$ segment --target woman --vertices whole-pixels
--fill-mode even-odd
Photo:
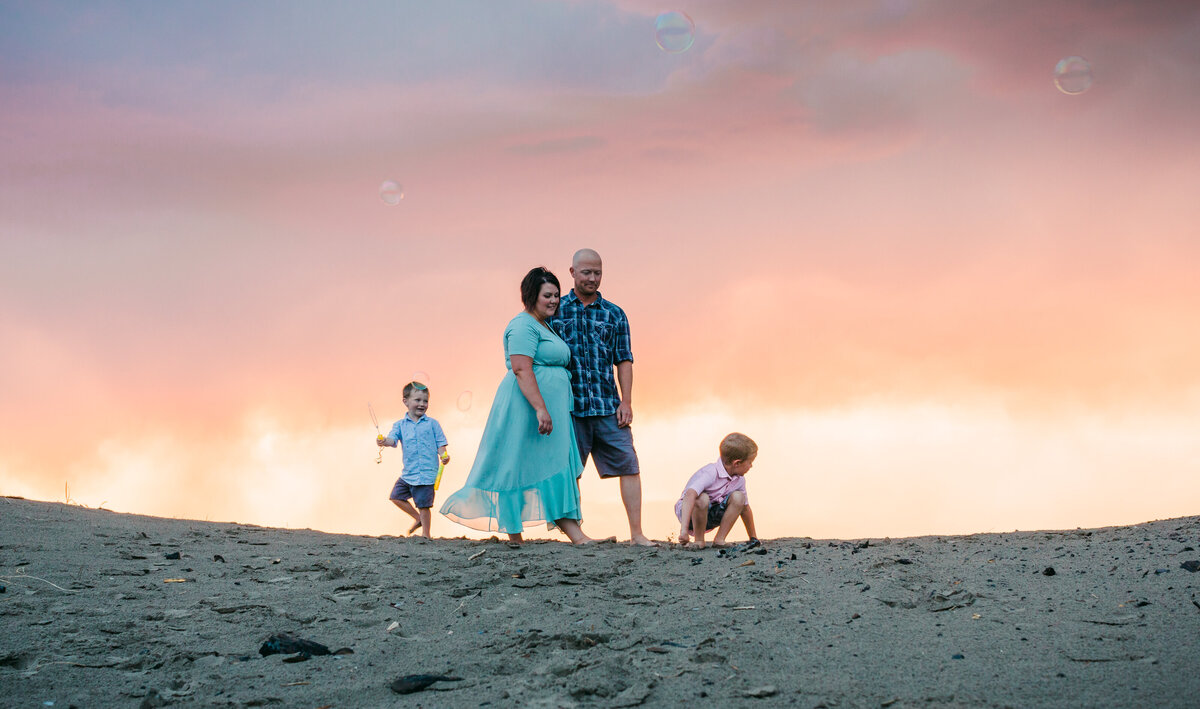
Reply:
[[[545,322],[557,312],[560,288],[558,279],[546,269],[537,266],[527,274],[520,285],[524,311],[512,319],[504,331],[504,350],[509,371],[501,381],[491,408],[476,457],[464,487],[447,498],[440,513],[461,524],[484,531],[506,532],[512,541],[521,542],[524,522],[548,521],[558,526],[575,545],[592,542],[580,529],[580,500],[577,479],[583,470],[570,417],[573,398],[568,370],[569,348]]]

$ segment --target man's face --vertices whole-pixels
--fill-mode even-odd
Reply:
[[[599,258],[584,257],[571,267],[570,272],[574,279],[574,289],[577,295],[584,298],[590,298],[596,294],[600,286],[602,274],[602,265]]]

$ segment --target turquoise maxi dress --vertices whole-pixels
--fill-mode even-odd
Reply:
[[[578,478],[582,470],[571,414],[573,402],[568,364],[571,352],[565,342],[533,316],[523,312],[511,320],[504,332],[504,350],[507,372],[498,387],[474,462],[463,488],[450,495],[441,507],[441,513],[454,521],[474,529],[514,534],[523,532],[524,522],[553,522],[559,519],[581,519]],[[539,434],[535,411],[521,392],[511,368],[510,355],[526,355],[533,359],[533,374],[554,424],[550,435]]]

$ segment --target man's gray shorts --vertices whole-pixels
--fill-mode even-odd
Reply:
[[[572,417],[581,459],[585,466],[590,454],[601,478],[640,475],[640,469],[630,427],[618,427],[616,414],[603,416]]]

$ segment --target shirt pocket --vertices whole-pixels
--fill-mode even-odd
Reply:
[[[598,322],[593,324],[591,331],[591,335],[595,342],[606,346],[610,344],[615,333],[615,327],[608,323]]]

